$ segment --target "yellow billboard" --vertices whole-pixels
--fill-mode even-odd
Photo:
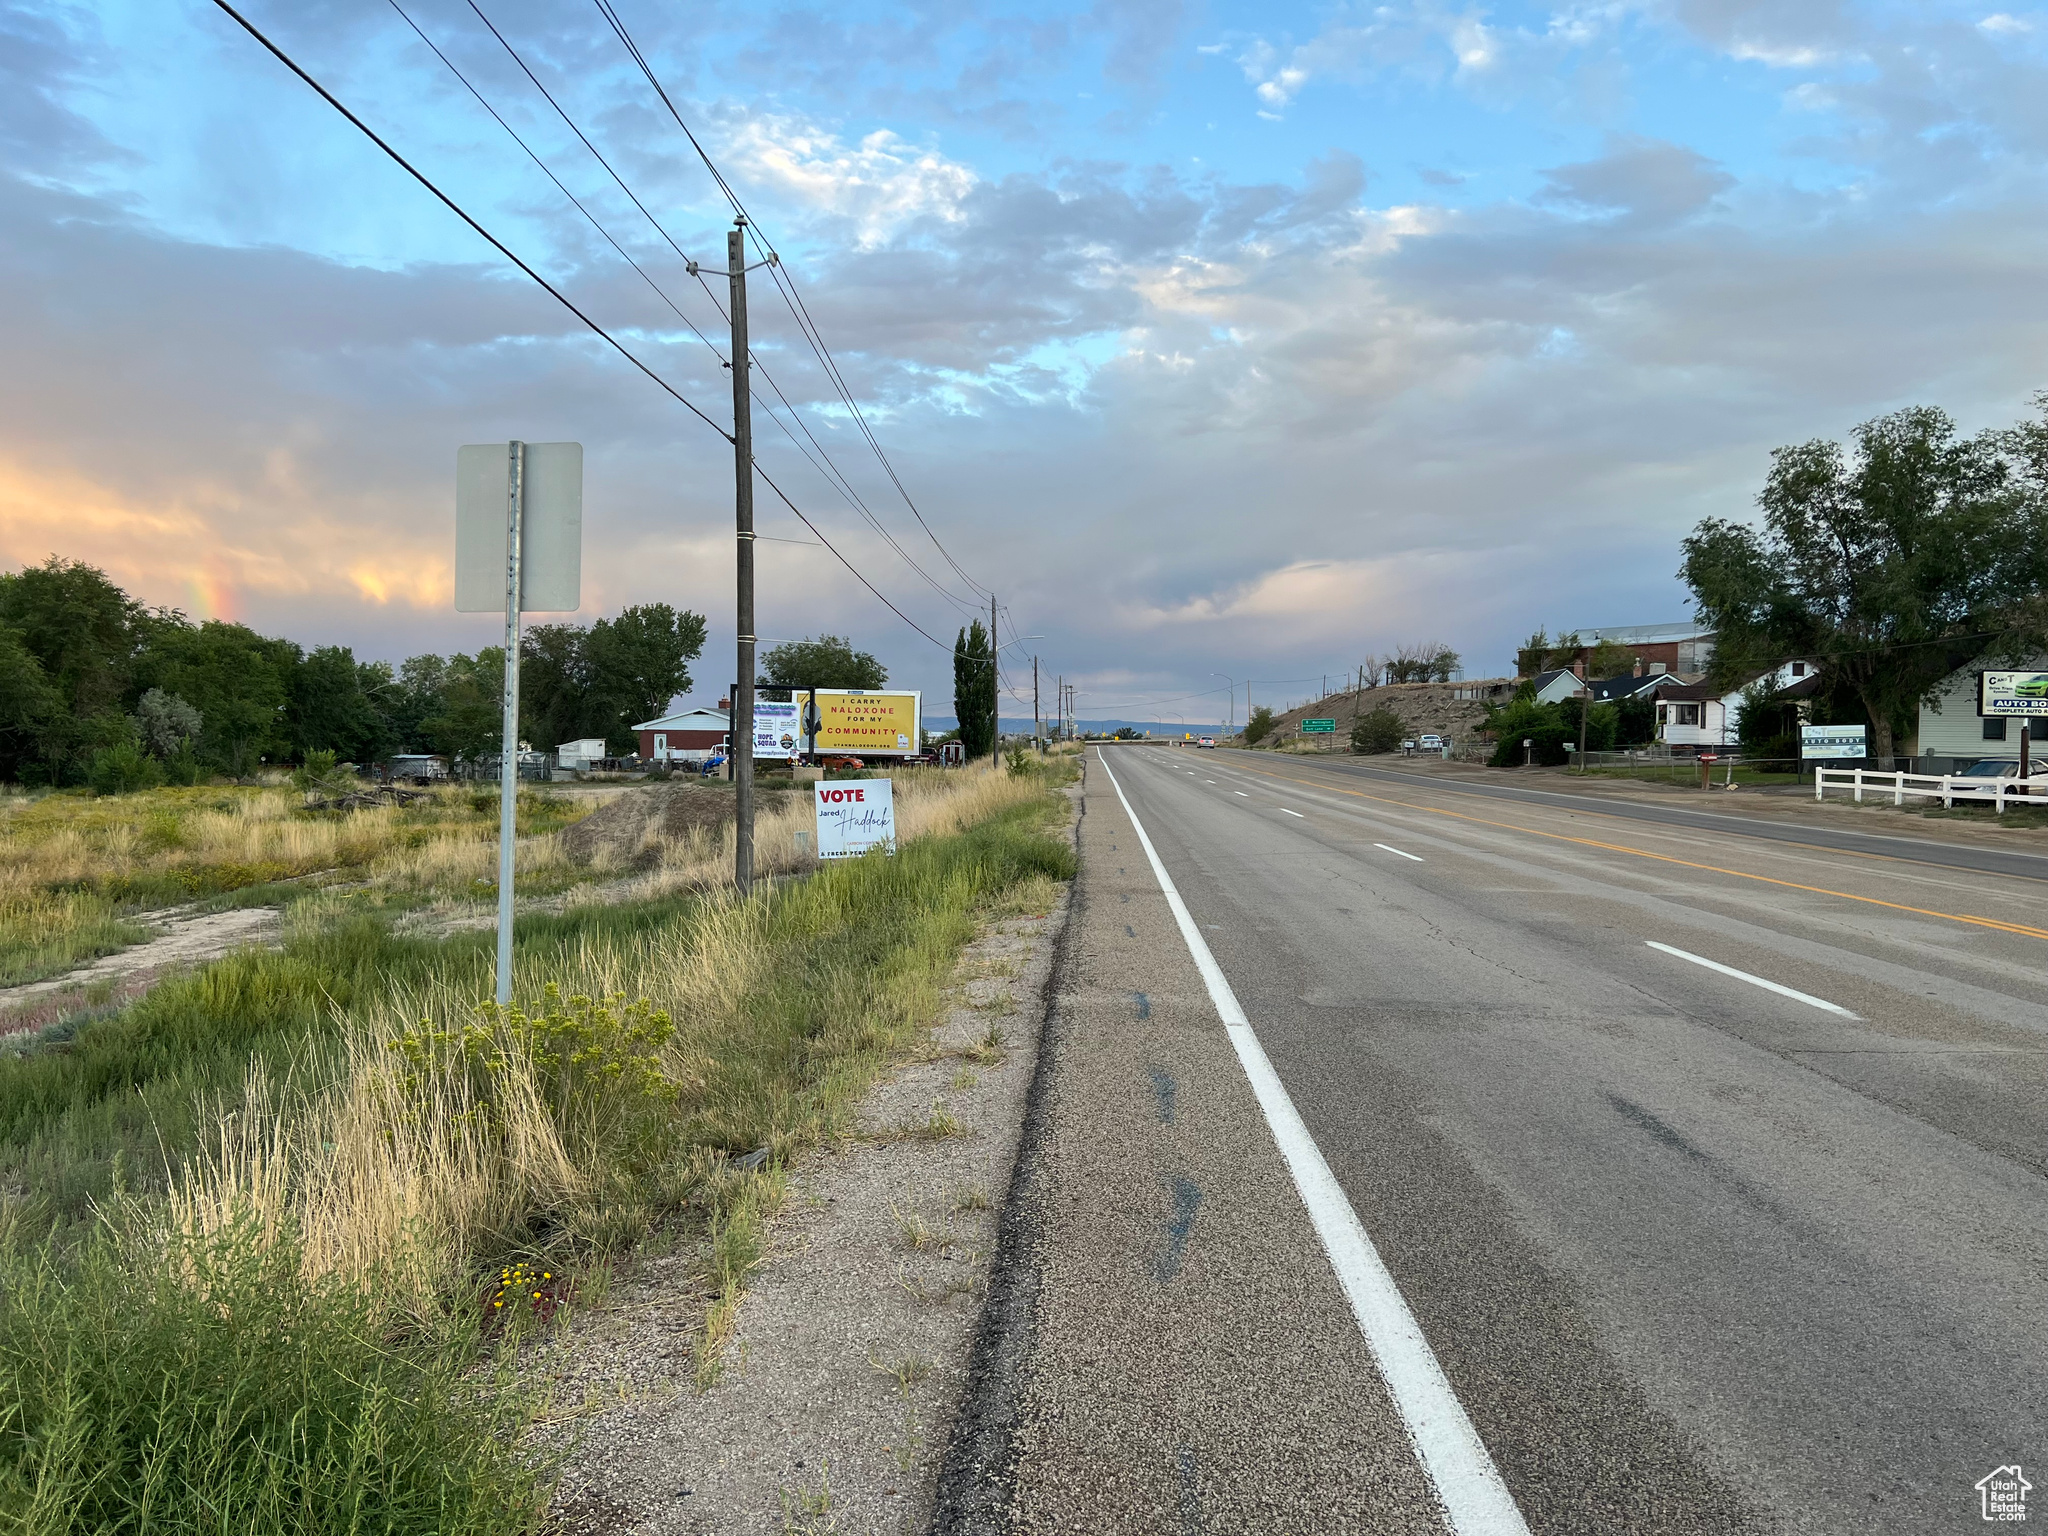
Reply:
[[[920,693],[916,691],[882,691],[818,689],[815,694],[820,720],[815,749],[822,754],[841,753],[857,755],[910,755],[920,751]]]

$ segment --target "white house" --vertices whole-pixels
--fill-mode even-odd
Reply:
[[[1584,680],[1575,672],[1569,669],[1558,669],[1539,673],[1528,681],[1534,689],[1537,703],[1556,703],[1576,696],[1585,686]]]
[[[2019,759],[2020,719],[2011,717],[1987,719],[1978,716],[1978,673],[1984,670],[2048,670],[2048,657],[2040,657],[2013,668],[1979,659],[1951,674],[1940,685],[1934,697],[1919,706],[1917,742],[1918,770],[1927,773],[1956,772],[1984,759]],[[2042,717],[2033,717],[2029,734],[2035,753],[2048,756],[2042,745],[2048,726],[2048,705]]]
[[[1704,682],[1689,684],[1669,683],[1657,687],[1657,740],[1681,752],[1723,748],[1735,744],[1744,693],[1761,681],[1781,695],[1808,696],[1818,687],[1817,664],[1796,659],[1772,671],[1755,675],[1732,689],[1720,690]]]

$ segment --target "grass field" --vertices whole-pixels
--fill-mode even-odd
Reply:
[[[100,798],[83,792],[0,795],[0,986],[56,973],[144,937],[132,915],[310,876],[368,879],[409,891],[448,891],[473,885],[481,873],[496,878],[492,861],[498,814],[495,790],[439,789],[414,804],[336,813],[309,812],[295,789],[276,787],[168,788]],[[538,874],[550,861],[546,835],[584,815],[585,803],[545,792],[525,792],[519,799],[526,860]]]
[[[490,1008],[491,934],[403,938],[386,912],[331,896],[300,904],[283,950],[218,961],[21,1058],[0,1059],[0,1531],[519,1532],[537,1527],[549,1470],[522,1457],[517,1429],[532,1408],[493,1366],[494,1351],[581,1301],[611,1262],[656,1228],[700,1250],[712,1299],[702,1332],[705,1375],[755,1257],[782,1159],[844,1130],[860,1093],[936,1019],[956,957],[990,911],[1047,902],[1073,857],[1049,827],[1065,806],[1036,771],[941,776],[907,796],[901,849],[765,884],[753,898],[681,888],[519,920],[513,1010]],[[773,1155],[761,1174],[736,1173],[730,1155],[767,1146]]]

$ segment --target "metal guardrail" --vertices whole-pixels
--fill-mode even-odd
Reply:
[[[1815,799],[1820,801],[1830,787],[1851,790],[1856,802],[1864,801],[1866,788],[1878,794],[1890,794],[1893,805],[1903,805],[1907,798],[1939,799],[1945,808],[1951,808],[1959,801],[1969,804],[1992,805],[2000,815],[2010,806],[2048,808],[2048,783],[2033,779],[2000,778],[1996,779],[1954,775],[1926,775],[1900,772],[1888,773],[1862,769],[1833,769],[1822,767],[1816,769]]]

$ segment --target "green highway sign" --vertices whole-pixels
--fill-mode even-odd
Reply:
[[[1300,732],[1304,734],[1334,734],[1336,724],[1334,719],[1304,719],[1300,724]]]

